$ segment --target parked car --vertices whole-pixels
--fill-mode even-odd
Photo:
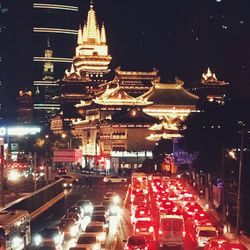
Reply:
[[[116,176],[105,176],[103,180],[103,182],[108,183],[126,183],[127,181],[127,179],[122,177]]]

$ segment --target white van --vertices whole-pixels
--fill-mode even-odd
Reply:
[[[197,228],[197,232],[196,236],[198,245],[198,247],[204,247],[209,239],[213,238],[214,237],[218,236],[218,229],[217,231],[216,227],[210,226],[200,226],[198,227]]]
[[[179,246],[182,250],[184,247],[184,239],[186,232],[185,234],[184,220],[182,215],[172,215],[162,214],[161,216],[160,214],[159,233],[159,245],[160,247],[167,246]]]

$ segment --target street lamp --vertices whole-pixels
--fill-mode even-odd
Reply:
[[[243,153],[244,147],[244,125],[246,124],[241,123],[242,127],[241,130],[241,134],[240,151],[239,168],[238,186],[237,197],[237,208],[236,225],[236,229],[235,231],[237,236],[241,235],[240,234],[240,212],[241,214],[240,208],[241,190],[242,172]]]

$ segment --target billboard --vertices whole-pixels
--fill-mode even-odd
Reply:
[[[80,149],[66,149],[64,150],[54,150],[53,153],[53,162],[57,162],[80,163],[82,162],[82,150]]]
[[[180,138],[174,138],[173,141],[173,147],[174,163],[178,165],[185,164],[192,164],[195,159],[197,158],[198,154],[198,152],[192,154],[187,152],[181,148],[179,144]]]

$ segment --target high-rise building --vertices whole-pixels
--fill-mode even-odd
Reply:
[[[78,17],[79,7],[78,0],[67,1],[65,0],[33,0],[33,7],[33,69],[34,113],[37,122],[46,124],[51,116],[58,112],[60,108],[58,100],[59,99],[53,98],[58,95],[59,87],[58,79],[62,77],[65,70],[72,62],[72,56],[74,53],[74,46],[77,40],[78,26],[79,22]]]
[[[3,86],[6,85],[7,81],[8,81],[7,76],[8,67],[7,62],[7,57],[8,53],[7,52],[6,41],[8,36],[9,24],[8,19],[8,15],[7,15],[9,10],[6,4],[6,1],[1,1],[0,6],[0,45],[1,43],[0,50],[0,118],[4,118],[4,109],[5,101],[4,94],[6,94],[2,91],[4,90]]]

